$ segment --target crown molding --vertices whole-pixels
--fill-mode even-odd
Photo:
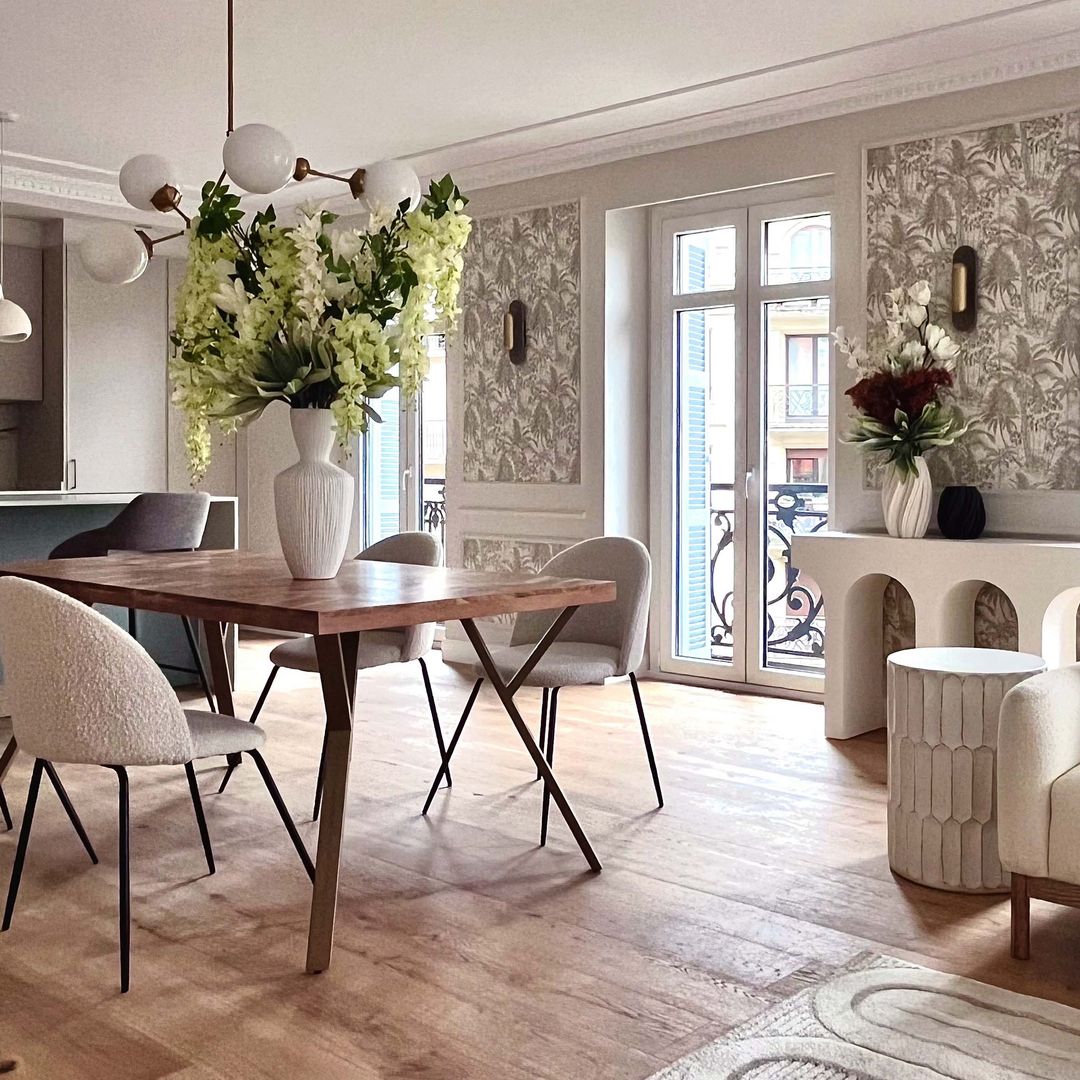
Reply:
[[[559,119],[524,130],[511,131],[421,152],[408,160],[425,179],[451,170],[462,189],[476,190],[848,114],[1080,67],[1080,29],[1070,31],[896,70],[844,79],[843,74],[876,67],[883,48],[911,52],[911,41],[882,43],[839,57],[821,58],[698,87],[687,88],[591,114]],[[148,227],[162,227],[162,220],[129,206],[119,193],[117,172],[73,163],[8,153],[5,164],[5,194],[10,203],[59,215],[105,218]],[[281,208],[319,200],[340,213],[355,211],[355,202],[332,181],[313,179],[276,193],[272,201]],[[831,72],[831,83],[791,93],[770,93],[770,87],[814,79],[814,70]],[[701,108],[704,102],[735,93],[748,100],[717,108]],[[184,187],[186,206],[198,205],[198,191]],[[260,195],[244,201],[253,208],[272,200]],[[655,122],[641,122],[645,117],[681,113]]]
[[[634,157],[648,155],[873,109],[1080,67],[1080,31],[1044,40],[1012,46],[958,59],[946,65],[935,63],[858,79],[579,140],[573,140],[525,153],[501,153],[512,137],[497,136],[467,145],[447,147],[411,160],[422,175],[436,175],[451,169],[462,189],[476,190],[551,174],[572,171]],[[1071,105],[1080,106],[1080,91]]]

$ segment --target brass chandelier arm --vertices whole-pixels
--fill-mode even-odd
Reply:
[[[354,199],[359,199],[364,191],[365,170],[361,168],[356,169],[351,175],[347,177],[318,170],[311,166],[310,161],[303,157],[297,157],[292,179],[300,182],[310,176],[316,176],[346,183],[350,188],[351,193]]]
[[[148,257],[152,258],[154,254],[154,247],[158,244],[174,239],[182,237],[186,234],[186,229],[175,232],[159,238],[151,238],[143,229],[134,229],[135,233],[140,239],[146,248]]]

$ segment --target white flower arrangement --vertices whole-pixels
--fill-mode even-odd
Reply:
[[[174,401],[186,416],[186,447],[193,480],[202,477],[211,461],[211,423],[228,433],[258,417],[271,401],[284,400],[294,407],[332,409],[338,439],[344,444],[379,417],[369,403],[398,386],[406,402],[416,396],[428,370],[425,340],[437,323],[449,328],[458,315],[457,300],[471,220],[463,212],[466,202],[449,176],[433,183],[418,207],[410,210],[406,201],[370,231],[333,228],[337,216],[316,208],[301,208],[294,226],[279,225],[272,207],[255,215],[246,228],[238,197],[221,182],[206,183],[199,215],[190,222],[188,268],[178,296],[170,370]]]

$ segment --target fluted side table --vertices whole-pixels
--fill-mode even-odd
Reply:
[[[963,892],[1006,892],[1010,884],[999,864],[996,819],[996,748],[1000,703],[1005,693],[1021,681],[1046,669],[1043,659],[1036,655],[991,649],[946,647],[903,650],[888,657],[888,844],[890,867],[900,876],[930,887]]]

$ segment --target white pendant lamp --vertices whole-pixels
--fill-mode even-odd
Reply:
[[[123,196],[133,206],[144,211],[159,210],[158,192],[169,187],[176,176],[176,171],[169,161],[160,155],[150,154],[142,154],[132,158],[124,164],[119,173],[119,185]]]
[[[408,198],[410,210],[415,209],[420,200],[420,183],[416,174],[407,163],[396,160],[384,160],[366,167],[364,171],[363,191],[358,201],[367,209],[373,220],[386,220],[392,218],[400,204]]]
[[[27,340],[32,334],[32,326],[28,315],[20,306],[4,297],[3,288],[4,228],[4,131],[7,124],[14,122],[18,119],[16,114],[0,111],[0,344],[13,344]]]
[[[222,157],[226,174],[238,187],[250,193],[269,194],[285,186],[293,176],[296,160],[291,143],[282,132],[266,124],[250,123],[238,127],[228,135],[223,146]]]
[[[118,223],[104,223],[90,228],[79,244],[79,254],[85,270],[94,280],[107,284],[120,285],[130,283],[142,275],[148,264],[150,252],[146,243],[138,232]]]

